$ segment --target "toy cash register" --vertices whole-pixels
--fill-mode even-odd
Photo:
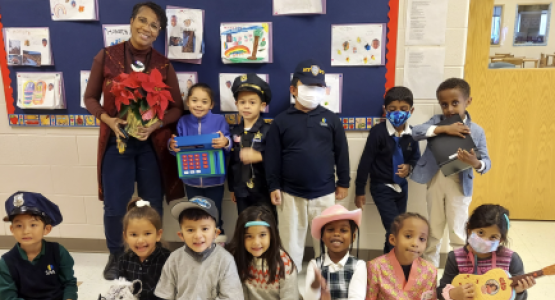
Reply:
[[[222,149],[216,149],[212,148],[212,140],[219,137],[219,134],[206,134],[204,135],[177,137],[175,139],[177,146],[181,150],[176,154],[178,166],[179,176],[181,179],[216,177],[225,175],[225,163],[224,154]]]

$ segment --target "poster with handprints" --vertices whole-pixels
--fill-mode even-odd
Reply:
[[[17,107],[24,109],[62,109],[66,108],[64,93],[63,76],[61,72],[19,72],[16,74],[17,82]]]
[[[168,24],[166,32],[166,53],[168,58],[172,60],[180,60],[184,62],[195,63],[201,63],[187,60],[199,60],[203,57],[204,43],[203,39],[204,15],[204,11],[199,9],[193,9],[171,6],[166,7],[166,13],[168,20]]]
[[[84,96],[86,91],[88,80],[90,76],[90,71],[86,70],[82,70],[81,72],[80,70],[80,95],[81,101],[80,105],[81,107],[86,109],[85,103],[84,100]],[[101,105],[103,105],[104,101],[103,95],[101,95],[100,104]]]
[[[273,15],[291,15],[314,14],[326,14],[326,0],[273,0]]]
[[[378,24],[352,24],[332,25],[331,66],[378,66],[385,65],[385,59],[386,23],[380,23]]]
[[[269,63],[273,62],[272,51],[272,22],[263,22],[261,23],[222,23],[220,27],[221,49],[221,57],[224,64],[245,63]]]
[[[231,89],[234,81],[238,77],[244,75],[240,73],[220,73],[219,76],[220,98],[220,111],[225,112],[236,112],[238,111],[237,107],[235,103],[235,99]],[[265,81],[265,82],[269,83],[269,74],[258,74],[256,75]],[[266,112],[270,111],[269,110],[269,106],[266,106]]]
[[[94,21],[98,20],[98,0],[50,0],[51,16],[53,21],[66,21],[87,20]]]
[[[341,113],[342,96],[343,88],[343,74],[339,73],[334,74],[330,73],[326,73],[325,76],[326,87],[325,88],[325,95],[323,101],[320,105],[331,111],[335,113]],[[292,94],[290,100],[291,104],[295,104],[295,100]],[[289,79],[293,79],[293,74],[291,74]]]
[[[105,47],[107,47],[119,44],[129,40],[131,33],[130,28],[130,24],[123,24],[119,25],[113,24],[106,24],[102,26],[103,30],[104,42]]]
[[[6,52],[8,53],[8,65],[19,66],[33,66],[38,67],[46,65],[53,65],[50,41],[49,28],[4,28],[4,36],[6,48]]]
[[[184,108],[188,111],[187,100],[189,90],[194,84],[198,83],[197,74],[196,72],[176,72],[179,86],[180,92],[181,97],[184,102]]]

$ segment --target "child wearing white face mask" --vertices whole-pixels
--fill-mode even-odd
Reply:
[[[350,181],[348,147],[345,133],[341,121],[334,113],[319,105],[325,94],[325,72],[316,60],[306,60],[298,64],[291,83],[290,91],[295,98],[295,104],[274,119],[267,137],[265,162],[268,185],[271,193],[272,202],[277,208],[279,230],[284,248],[289,254],[301,272],[305,241],[309,223],[325,209],[334,205],[336,200],[340,200],[346,197]],[[319,255],[319,243],[316,239],[313,243],[316,256]],[[338,180],[335,182],[336,173]]]

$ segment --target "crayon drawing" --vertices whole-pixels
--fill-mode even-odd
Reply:
[[[103,25],[104,43],[106,47],[112,46],[126,41],[131,37],[130,30],[130,24],[123,24],[121,25]]]
[[[331,66],[376,66],[385,65],[385,44],[381,41],[385,41],[386,28],[386,24],[345,24],[341,25],[332,25],[332,33]]]
[[[166,31],[167,46],[167,55],[169,59],[183,60],[192,59],[201,59],[203,54],[203,11],[198,9],[192,9],[172,7],[168,7],[166,10],[166,14],[168,19],[168,27]]]
[[[183,99],[184,103],[184,107],[187,111],[188,110],[187,101],[187,97],[189,90],[194,84],[198,83],[197,74],[196,72],[176,72],[177,76],[179,85],[181,98]]]
[[[97,0],[50,0],[51,13],[51,17],[53,21],[57,21],[88,20],[92,21],[94,20],[98,20],[97,4]]]
[[[223,63],[227,64],[236,63],[267,63],[272,62],[271,23],[222,23],[220,27],[221,41],[221,55]]]
[[[18,72],[16,76],[17,78],[18,94],[17,107],[24,109],[58,109],[65,108],[65,103],[62,91],[63,81],[61,73],[45,73],[47,72],[24,73]]]

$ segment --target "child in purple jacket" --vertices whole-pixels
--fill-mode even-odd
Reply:
[[[212,114],[211,110],[214,106],[213,93],[208,85],[201,83],[197,83],[189,89],[186,102],[191,113],[180,118],[177,124],[177,131],[179,136],[186,136],[218,133],[220,137],[212,140],[212,146],[216,149],[224,149],[224,154],[228,155],[232,145],[229,127],[224,117],[220,115]],[[219,223],[217,226],[221,232],[215,242],[220,243],[227,241],[222,228],[223,222],[221,218],[222,204],[224,190],[225,174],[219,177],[188,179],[182,179],[185,185],[187,196],[190,199],[196,196],[200,196],[212,199],[215,203],[219,213]],[[175,135],[169,140],[169,148],[172,153],[180,151],[176,146]]]

